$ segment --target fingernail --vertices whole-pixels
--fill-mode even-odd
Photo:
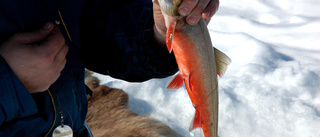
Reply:
[[[192,25],[196,24],[197,19],[198,20],[195,16],[192,16],[188,18],[188,22],[191,26]]]
[[[188,14],[189,10],[186,8],[180,8],[179,11],[180,15],[185,16]]]
[[[204,13],[206,17],[206,18],[210,18],[211,14],[209,11]]]
[[[52,26],[52,24],[50,23],[46,23],[44,27],[43,26],[44,30],[50,30]]]

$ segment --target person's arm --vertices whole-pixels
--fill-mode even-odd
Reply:
[[[83,48],[82,55],[86,62],[86,68],[104,74],[110,75],[110,76],[128,81],[132,81],[137,82],[147,80],[153,78],[162,78],[172,75],[177,72],[178,68],[173,54],[169,54],[168,50],[164,45],[160,45],[154,38],[154,23],[153,16],[152,1],[140,0],[130,1],[126,0],[122,1],[114,0],[112,5],[107,5],[92,3],[90,10],[84,12],[82,36]]]

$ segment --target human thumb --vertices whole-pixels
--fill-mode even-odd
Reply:
[[[55,26],[51,23],[49,22],[47,23],[41,28],[35,31],[31,32],[22,33],[20,36],[19,40],[24,43],[27,44],[35,43],[43,40],[51,33],[54,27]]]

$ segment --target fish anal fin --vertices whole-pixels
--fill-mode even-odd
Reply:
[[[193,121],[190,126],[189,131],[191,131],[197,128],[201,128],[201,116],[199,111],[195,106],[195,113]]]
[[[215,48],[213,48],[214,50],[215,59],[216,63],[217,73],[220,77],[226,72],[227,68],[227,67],[231,62],[231,60],[226,54]]]
[[[172,45],[173,41],[174,33],[177,23],[177,21],[175,20],[173,21],[171,21],[168,30],[167,28],[166,38],[166,42],[169,53],[170,53],[172,52],[173,44]]]
[[[167,88],[176,89],[180,88],[183,84],[184,79],[182,75],[179,73],[178,74],[174,76],[174,78],[170,81],[169,82],[166,87]]]

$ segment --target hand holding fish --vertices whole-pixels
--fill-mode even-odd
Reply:
[[[219,0],[184,0],[180,5],[178,9],[179,14],[183,16],[187,16],[186,20],[189,25],[194,25],[200,20],[201,16],[206,22],[208,24],[211,18],[216,12],[218,9],[219,4]]]
[[[194,25],[199,21],[201,17],[204,19],[207,24],[209,23],[212,17],[216,12],[218,10],[219,4],[219,0],[186,0],[182,1],[177,10],[181,16],[186,16],[186,22],[190,25]],[[155,27],[154,27],[156,39],[162,44],[166,43],[165,42],[165,37],[167,30],[165,23],[166,22],[160,9],[159,3],[158,0],[154,0],[153,4]]]

